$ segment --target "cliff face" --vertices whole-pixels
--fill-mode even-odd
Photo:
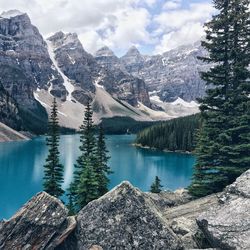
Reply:
[[[21,129],[22,125],[22,123],[19,112],[18,108],[17,103],[4,88],[2,84],[0,82],[0,122],[1,122],[13,128],[17,129]]]
[[[157,194],[144,193],[127,182],[121,184],[102,197],[90,203],[80,211],[76,218],[67,216],[68,211],[60,201],[43,192],[38,194],[33,198],[9,220],[0,223],[0,249],[7,249],[61,249],[101,249],[105,250],[114,249],[187,249],[204,249],[208,248],[225,249],[250,249],[250,169],[235,181],[236,182],[226,188],[222,193],[213,195],[192,201],[186,192],[165,193]]]
[[[46,44],[36,27],[32,25],[30,20],[27,14],[22,13],[15,11],[11,11],[0,14],[0,80],[4,88],[12,98],[16,100],[19,105],[19,108],[23,110],[25,114],[28,113],[32,116],[35,121],[36,117],[39,121],[39,116],[46,118],[46,112],[35,99],[33,93],[37,88],[44,89],[48,89],[53,84],[61,84],[62,80],[57,71],[53,69],[51,60],[48,53]],[[62,87],[62,92],[58,92],[57,96],[61,98],[65,95],[65,91]]]

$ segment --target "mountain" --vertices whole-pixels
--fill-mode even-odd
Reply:
[[[36,27],[32,25],[30,20],[27,14],[15,11],[9,11],[0,15],[0,80],[4,88],[8,93],[18,104],[19,110],[23,117],[24,124],[37,123],[43,122],[47,120],[47,114],[44,108],[34,98],[33,93],[38,88],[47,90],[53,83],[54,86],[62,84],[62,79],[57,71],[53,68],[53,64],[49,56],[46,43]],[[62,85],[61,90],[62,91],[57,91],[56,96],[60,98],[65,98],[66,92]],[[40,130],[39,125],[35,128]]]
[[[207,54],[205,50],[201,46],[199,41],[191,45],[182,46],[162,54],[163,55],[146,56],[141,54],[135,46],[131,47],[123,57],[117,58],[111,55],[111,51],[108,55],[103,54],[101,58],[97,56],[98,61],[102,64],[107,63],[111,66],[118,68],[134,76],[144,80],[150,92],[151,96],[158,96],[162,102],[172,102],[179,98],[181,98],[187,102],[194,101],[199,97],[205,96],[205,83],[201,80],[199,72],[208,70],[211,65],[209,65],[196,58],[199,56],[203,56]],[[98,55],[100,51],[95,54]]]
[[[87,100],[90,99],[93,103],[95,123],[104,117],[127,116],[140,121],[165,120],[184,115],[192,114],[198,111],[197,105],[190,108],[186,102],[177,105],[163,102],[161,92],[167,85],[155,83],[151,75],[154,71],[148,72],[147,61],[155,57],[142,56],[136,47],[132,47],[122,58],[118,58],[108,47],[104,47],[97,51],[94,56],[85,51],[76,33],[69,33],[57,32],[45,41],[37,29],[31,22],[27,14],[15,10],[5,12],[0,15],[0,81],[2,85],[3,92],[0,97],[1,98],[0,109],[6,113],[6,93],[11,99],[14,104],[15,115],[6,117],[2,115],[0,121],[5,123],[16,129],[29,130],[36,133],[43,133],[46,129],[48,115],[53,98],[57,98],[59,113],[59,120],[62,127],[78,128],[83,118],[78,114],[83,114]],[[21,121],[16,124],[15,119]],[[158,97],[153,94],[157,92]]]

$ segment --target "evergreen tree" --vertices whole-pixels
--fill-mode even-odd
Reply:
[[[158,176],[156,176],[154,181],[151,186],[150,192],[155,193],[159,193],[163,190],[160,189],[164,186],[161,185],[161,181]]]
[[[98,198],[98,178],[96,173],[97,161],[97,156],[96,158],[97,150],[97,144],[94,132],[93,120],[92,119],[93,113],[90,102],[88,101],[85,112],[83,124],[80,128],[80,142],[81,144],[79,148],[82,154],[79,156],[75,165],[74,180],[71,186],[69,191],[74,203],[74,208],[75,212],[79,211],[79,210],[88,203],[85,203],[91,201],[91,197],[94,199]],[[91,178],[88,182],[86,178]],[[88,195],[86,192],[88,189]]]
[[[109,166],[108,165],[108,161],[110,158],[108,155],[108,151],[106,147],[104,131],[101,123],[99,127],[99,132],[97,144],[97,153],[96,155],[97,159],[97,163],[95,168],[97,176],[98,186],[98,195],[101,196],[105,194],[108,190],[108,186],[109,180],[108,175],[112,173]]]
[[[94,170],[94,166],[91,159],[88,156],[85,162],[85,166],[80,176],[80,179],[77,188],[77,196],[76,205],[78,208],[82,208],[88,204],[91,201],[98,198],[99,197],[98,190],[98,179],[96,174]]]
[[[64,192],[61,187],[61,185],[63,181],[63,167],[61,163],[60,165],[59,158],[59,152],[58,148],[59,144],[59,129],[57,113],[57,107],[56,100],[55,97],[52,105],[52,109],[49,122],[48,135],[47,140],[47,144],[49,148],[49,153],[44,166],[44,184],[43,182],[44,190],[48,193],[56,197],[60,197]]]
[[[136,143],[144,146],[148,146],[152,148],[156,148],[161,150],[166,149],[172,151],[178,150],[185,151],[193,151],[195,144],[195,137],[194,135],[200,127],[201,123],[200,115],[198,114],[179,118],[167,121],[150,127],[143,130],[137,134]]]
[[[74,181],[72,189],[73,191],[77,186],[79,182],[80,178],[80,177],[85,167],[86,162],[85,162],[87,158],[92,161],[95,161],[96,147],[96,140],[94,132],[93,120],[92,119],[93,113],[90,102],[88,101],[85,112],[84,120],[83,123],[80,128],[80,142],[81,144],[79,148],[82,154],[78,157],[77,162],[75,166]]]
[[[74,197],[73,194],[74,194],[74,190],[73,183],[71,183],[67,193],[68,201],[67,207],[69,211],[69,214],[70,216],[75,215]]]
[[[209,88],[206,97],[202,99],[200,107],[203,119],[203,125],[199,135],[197,149],[197,162],[192,184],[189,188],[190,192],[195,196],[203,196],[211,193],[220,191],[227,185],[231,183],[243,172],[249,168],[250,164],[250,152],[249,99],[250,89],[248,64],[250,64],[250,54],[249,39],[250,29],[249,0],[214,0],[215,7],[219,12],[210,22],[206,24],[206,40],[201,43],[205,47],[209,53],[209,57],[201,59],[215,64],[208,72],[202,72],[202,77],[206,82]]]

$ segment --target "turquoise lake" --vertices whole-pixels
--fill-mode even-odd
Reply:
[[[157,174],[159,176],[165,189],[175,190],[179,188],[186,187],[190,184],[195,158],[191,155],[186,154],[170,153],[138,148],[131,146],[136,136],[132,135],[108,135],[106,139],[107,146],[111,156],[110,165],[114,173],[110,175],[110,189],[124,180],[127,180],[144,191],[148,191],[152,182]],[[0,219],[5,218],[9,218],[27,201],[35,194],[42,190],[43,167],[47,154],[47,149],[45,137],[39,137],[29,141],[0,143]],[[61,161],[64,165],[65,169],[64,174],[64,182],[63,187],[67,188],[72,180],[74,168],[74,164],[79,154],[79,135],[62,135],[60,143]]]

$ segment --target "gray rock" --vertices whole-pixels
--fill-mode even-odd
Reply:
[[[250,179],[250,170],[249,170],[243,174],[231,185],[226,188],[219,198],[219,203],[217,206],[213,206],[207,211],[198,217],[197,222],[199,226],[210,243],[213,247],[217,247],[223,249],[250,249]]]
[[[173,192],[169,191],[163,191],[158,194],[154,193],[149,193],[151,192],[146,193],[152,200],[155,204],[155,205],[159,207],[159,209],[164,211],[166,209],[170,207],[172,207],[180,205],[187,203],[192,200],[192,196],[190,195],[186,189],[179,189]]]
[[[74,229],[76,225],[75,217],[67,217],[68,211],[62,202],[44,192],[40,192],[28,202],[11,218],[3,223],[0,229],[0,249],[53,249],[56,247],[61,245]]]
[[[169,227],[167,221],[162,217],[157,208],[148,197],[138,189],[133,187],[130,183],[124,182],[102,197],[90,203],[84,208],[80,212],[77,217],[77,229],[76,234],[79,249],[88,249],[96,245],[105,250],[112,249],[141,249],[145,250],[160,249],[183,249],[180,241]]]
[[[210,245],[205,238],[203,234],[200,230],[196,222],[196,218],[202,213],[208,210],[212,206],[217,206],[219,202],[218,201],[218,195],[214,194],[200,199],[194,200],[188,202],[184,202],[183,204],[175,206],[171,208],[166,207],[161,210],[164,216],[169,222],[171,229],[176,233],[183,243],[186,249],[206,248],[210,247]]]

